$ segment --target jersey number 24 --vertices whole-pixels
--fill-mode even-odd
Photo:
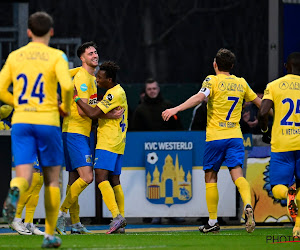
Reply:
[[[44,84],[41,80],[43,75],[40,72],[37,77],[34,84],[33,88],[31,92],[31,97],[35,97],[39,98],[39,103],[42,103],[45,96],[43,92],[43,88]],[[28,103],[28,99],[25,99],[24,96],[27,90],[28,83],[28,79],[26,75],[23,73],[22,73],[17,76],[17,78],[18,82],[21,78],[22,79],[24,83],[23,88],[21,94],[18,99],[18,103],[21,105],[22,104],[26,104]],[[40,92],[37,92],[37,88],[38,90]]]

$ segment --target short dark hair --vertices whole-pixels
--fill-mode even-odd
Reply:
[[[294,68],[292,69],[298,70],[296,71],[300,72],[300,52],[294,52],[290,54],[289,54],[287,58],[287,64],[288,64]]]
[[[77,50],[77,56],[80,58],[83,53],[84,53],[86,49],[90,47],[94,47],[97,51],[97,46],[95,42],[91,41],[90,42],[86,42],[79,46],[79,48]]]
[[[120,68],[115,62],[111,61],[107,61],[103,62],[100,66],[100,68],[97,74],[99,74],[100,69],[101,70],[105,71],[105,73],[107,78],[112,78],[112,82],[116,83],[116,78],[117,72]]]
[[[153,78],[147,78],[145,82],[145,86],[147,84],[149,84],[157,81]]]
[[[217,53],[215,59],[216,62],[218,67],[219,71],[230,72],[231,69],[233,68],[236,58],[234,54],[234,53],[227,49],[221,48]]]
[[[49,31],[53,26],[53,20],[51,16],[48,13],[44,12],[36,12],[31,15],[30,16],[28,20],[28,29],[30,29],[35,36],[41,37],[48,33]]]

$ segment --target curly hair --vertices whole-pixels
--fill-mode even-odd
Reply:
[[[217,53],[215,59],[216,62],[218,67],[219,71],[230,72],[231,69],[233,68],[236,58],[234,54],[234,53],[227,49],[221,48]]]
[[[97,74],[99,74],[99,71],[101,70],[105,71],[106,77],[108,78],[112,78],[112,82],[116,82],[116,78],[117,72],[120,68],[115,62],[111,61],[107,61],[103,62],[100,66],[100,70],[99,70]]]

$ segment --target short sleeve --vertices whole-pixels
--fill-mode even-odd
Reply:
[[[257,95],[251,88],[245,80],[243,79],[245,81],[246,85],[245,95],[244,98],[246,102],[249,102],[254,100],[257,96]]]
[[[75,86],[77,90],[78,96],[81,98],[88,99],[90,97],[89,92],[88,85],[89,80],[84,77],[84,75],[79,73],[75,76],[73,81]]]
[[[203,82],[202,85],[201,90],[208,89],[209,89],[209,92],[211,96],[213,92],[213,87],[212,87],[214,79],[213,76],[207,76]]]
[[[121,102],[120,99],[120,95],[116,95],[115,93],[107,91],[103,98],[97,105],[105,114],[117,107],[120,106]]]
[[[264,94],[263,99],[268,99],[273,101],[272,88],[270,84],[269,83],[264,91]]]

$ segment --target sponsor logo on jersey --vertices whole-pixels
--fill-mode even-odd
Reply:
[[[105,108],[109,108],[110,105],[111,107],[111,103],[108,101],[103,99],[101,102],[101,103]]]
[[[86,84],[84,82],[83,85],[82,83],[80,87],[81,91],[85,92],[86,91],[87,91],[88,88]]]
[[[218,88],[222,91],[224,91],[226,88],[226,86],[225,82],[220,82],[218,86]]]
[[[286,82],[282,82],[279,84],[279,88],[283,90],[286,90],[289,86],[290,85]]]
[[[97,94],[94,94],[90,96],[89,101],[89,105],[96,105],[97,103]]]
[[[264,90],[264,95],[268,95],[269,93],[269,89],[265,89],[267,90]]]
[[[114,96],[112,94],[108,94],[106,97],[106,99],[108,99],[109,101],[113,101],[112,100]]]

